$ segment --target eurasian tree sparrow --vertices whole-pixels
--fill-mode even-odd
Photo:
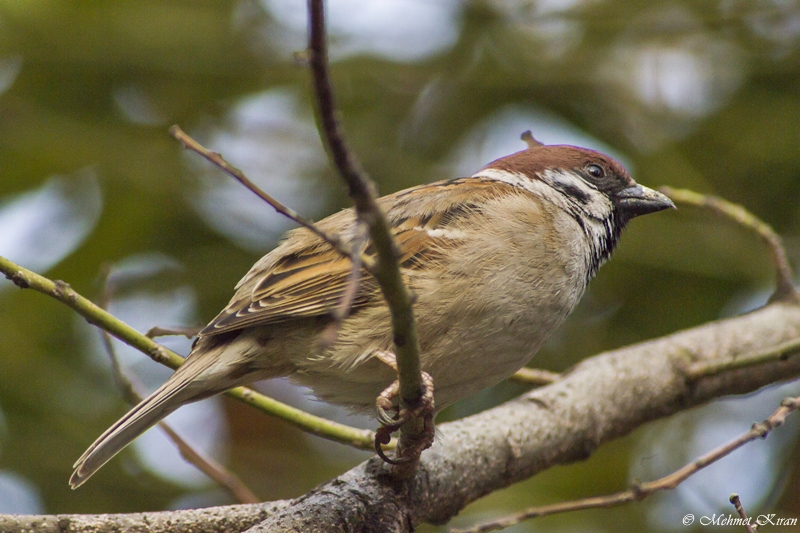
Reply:
[[[505,379],[524,366],[576,306],[597,269],[609,258],[626,223],[633,217],[675,207],[666,196],[637,184],[616,160],[595,151],[568,145],[536,146],[496,160],[472,176],[418,186],[380,198],[402,254],[400,260],[405,279],[417,297],[414,308],[418,326],[422,367],[433,379],[436,410]],[[393,347],[389,313],[375,280],[365,273],[361,277],[349,316],[341,322],[335,342],[319,342],[350,280],[351,262],[305,228],[295,230],[276,248],[259,260],[238,284],[231,302],[199,335],[185,363],[164,384],[100,436],[76,463],[70,485],[78,487],[132,440],[180,406],[257,380],[285,376],[312,389],[320,399],[361,411],[374,409],[377,398],[397,377],[381,355]],[[356,240],[353,209],[347,209],[318,222],[320,228],[351,243]]]

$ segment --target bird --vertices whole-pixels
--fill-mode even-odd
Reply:
[[[570,145],[545,145],[530,138],[527,149],[499,158],[472,175],[417,186],[378,198],[397,244],[402,275],[414,297],[422,369],[432,380],[435,411],[507,378],[525,365],[578,304],[589,282],[614,251],[624,227],[635,217],[675,207],[669,197],[637,183],[618,161],[597,151]],[[160,387],[104,432],[75,463],[70,485],[76,489],[134,439],[182,405],[264,379],[284,377],[309,388],[321,400],[363,412],[375,411],[377,398],[397,379],[392,363],[393,340],[389,309],[374,278],[363,271],[352,294],[350,314],[340,321],[333,341],[321,342],[352,279],[352,261],[306,227],[291,230],[278,246],[261,258],[238,283],[230,303],[199,333],[184,364]],[[317,222],[318,227],[371,256],[374,247],[359,237],[359,225],[352,207]]]

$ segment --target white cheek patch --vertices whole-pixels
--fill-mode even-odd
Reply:
[[[575,218],[583,232],[591,251],[587,280],[593,276],[600,265],[607,260],[614,246],[615,236],[614,205],[608,197],[578,175],[564,170],[546,170],[532,179],[524,174],[489,168],[476,173],[475,177],[497,180],[528,191],[556,205]]]
[[[588,196],[599,191],[595,187],[578,176],[571,172],[562,170],[547,169],[539,176],[545,181],[553,186],[561,188],[566,187],[578,189]]]
[[[547,169],[539,176],[552,187],[566,193],[571,189],[575,190],[583,194],[586,201],[578,200],[583,205],[583,209],[586,213],[595,218],[603,219],[609,216],[613,210],[613,206],[609,198],[595,187],[580,177],[571,172],[559,170]]]
[[[531,180],[528,177],[521,173],[510,172],[491,168],[486,168],[473,175],[472,177],[482,177],[510,184],[516,186],[526,188]]]
[[[532,179],[522,173],[512,172],[490,168],[477,172],[473,177],[481,177],[500,181],[529,191],[549,200],[565,209],[573,209],[577,206],[591,217],[598,219],[606,219],[613,211],[613,206],[609,198],[578,176],[570,172],[549,169],[538,175],[539,179]],[[568,189],[578,190],[586,197],[586,203],[569,196]],[[554,190],[559,194],[553,194]]]
[[[473,177],[484,178],[503,182],[516,187],[524,189],[544,198],[552,198],[552,187],[539,180],[533,180],[524,174],[489,168],[487,168],[473,175]],[[557,204],[563,207],[563,203],[558,202],[556,197],[555,199]]]

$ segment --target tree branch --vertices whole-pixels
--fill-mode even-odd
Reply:
[[[450,533],[482,533],[507,528],[526,520],[561,513],[598,508],[608,508],[636,501],[640,501],[656,492],[675,489],[681,483],[704,468],[718,461],[746,444],[758,439],[765,439],[771,431],[782,424],[788,415],[800,408],[800,397],[785,399],[776,411],[760,424],[753,424],[750,430],[725,444],[707,453],[681,468],[664,477],[645,483],[636,483],[630,490],[609,495],[589,498],[539,507],[532,507],[522,512],[465,529],[453,529]],[[743,519],[747,519],[737,494],[732,494],[730,499]]]
[[[310,26],[309,35],[309,59],[321,126],[320,134],[340,175],[347,185],[359,219],[366,223],[376,254],[376,266],[373,272],[390,309],[394,343],[394,349],[398,370],[401,406],[414,408],[420,401],[424,391],[421,373],[420,350],[413,310],[413,296],[404,283],[398,261],[400,254],[391,232],[389,222],[378,204],[375,185],[363,170],[347,145],[337,119],[335,102],[329,76],[323,0],[308,0]],[[424,422],[419,419],[412,419],[402,427],[399,454],[424,431]],[[396,473],[400,475],[408,475],[417,461],[413,461]]]
[[[223,488],[227,490],[241,503],[257,503],[261,501],[239,477],[210,457],[197,450],[177,433],[166,420],[160,420],[157,425],[177,448],[182,458],[199,470]],[[116,354],[111,335],[104,330],[99,329],[102,343],[111,363],[113,378],[124,399],[133,406],[141,402],[142,398],[131,379],[125,374]],[[112,298],[114,289],[111,282],[111,267],[107,266],[102,269],[102,282],[103,290],[98,302],[99,306],[106,312]]]
[[[708,209],[712,212],[728,219],[756,235],[768,247],[771,261],[775,270],[776,282],[776,288],[771,300],[783,299],[790,300],[796,303],[800,302],[800,295],[794,287],[792,281],[792,272],[780,236],[766,223],[758,218],[742,206],[715,196],[701,194],[690,190],[667,187],[661,187],[660,190],[677,204],[681,204]]]
[[[382,476],[371,460],[320,488],[252,529],[249,533],[298,529],[314,532],[313,524],[333,524],[326,531],[355,531],[355,517],[360,517],[360,531],[409,531],[420,522],[445,523],[474,499],[527,478],[550,467],[584,459],[605,442],[624,436],[643,424],[726,395],[751,392],[766,385],[800,376],[800,355],[695,380],[687,379],[686,369],[691,363],[726,360],[770,349],[800,336],[800,307],[782,301],[746,315],[712,323],[655,340],[595,356],[580,363],[556,383],[533,391],[494,409],[439,427],[441,435],[434,447],[423,455],[418,473],[405,485],[397,485]]]
[[[800,350],[800,339],[796,338],[779,345],[760,351],[724,360],[702,361],[689,365],[686,370],[687,379],[693,380],[722,374],[728,371],[761,365],[770,361],[781,361],[798,354]]]
[[[729,500],[734,506],[737,512],[744,523],[745,527],[746,533],[755,533],[756,529],[751,523],[751,519],[747,515],[745,509],[741,503],[739,495],[735,493],[730,495]]]
[[[339,235],[330,234],[322,230],[315,222],[304,217],[292,209],[286,206],[254,184],[243,172],[226,161],[219,153],[210,151],[187,134],[178,125],[173,125],[170,129],[170,134],[186,148],[198,154],[227,173],[282,215],[304,227],[319,237],[342,255],[353,260],[353,255],[357,250],[351,250],[347,243],[343,242]],[[369,272],[374,268],[373,261],[371,257],[360,254],[359,260]]]
[[[266,519],[277,511],[291,504],[287,500],[260,504],[245,504],[197,509],[125,514],[74,515],[0,515],[0,530],[4,533],[164,533],[227,533],[244,531],[250,527]]]
[[[372,459],[294,501],[276,502],[269,517],[264,515],[267,504],[229,507],[231,513],[251,520],[250,533],[279,531],[360,532],[411,531],[419,522],[445,523],[465,506],[484,495],[527,478],[553,466],[583,460],[604,443],[623,436],[650,421],[659,419],[726,395],[750,393],[764,386],[800,376],[800,355],[770,360],[758,366],[725,370],[712,376],[689,379],[686,371],[693,364],[734,359],[770,350],[800,336],[800,307],[786,302],[777,302],[743,316],[717,321],[647,342],[600,354],[581,362],[558,381],[491,410],[438,427],[440,435],[433,447],[423,455],[414,477],[402,483],[387,476],[380,460]],[[82,532],[162,532],[136,515],[99,515],[81,517],[95,525]],[[195,521],[180,513],[173,515],[173,531],[226,531],[218,520],[201,517]],[[13,517],[0,517],[0,530],[16,533],[47,520],[54,522],[65,517]]]
[[[0,271],[20,288],[29,288],[54,298],[64,303],[86,319],[89,323],[98,327],[125,343],[147,355],[156,362],[174,369],[183,364],[183,358],[126,324],[76,292],[64,281],[54,281],[22,267],[5,258],[0,257]],[[307,432],[332,440],[363,449],[373,449],[374,432],[354,428],[315,416],[263,395],[247,387],[237,387],[225,393],[266,413],[284,420]]]
[[[562,376],[561,374],[545,370],[523,367],[516,372],[510,379],[522,383],[530,384],[536,386],[547,385],[558,381]]]

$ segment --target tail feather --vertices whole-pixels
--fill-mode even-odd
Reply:
[[[100,436],[73,465],[75,470],[70,479],[70,486],[74,489],[81,485],[106,463],[136,438],[171,413],[184,404],[211,396],[207,381],[204,387],[197,387],[197,378],[208,365],[190,365],[188,361],[158,389],[148,397],[138,404]]]
[[[285,365],[266,366],[252,365],[253,359],[261,354],[253,349],[252,339],[238,331],[210,336],[200,337],[183,365],[156,391],[137,405],[101,435],[74,464],[74,472],[70,479],[70,484],[73,489],[81,485],[106,463],[136,438],[182,405],[212,396],[234,387],[262,379],[288,375],[291,369]]]

